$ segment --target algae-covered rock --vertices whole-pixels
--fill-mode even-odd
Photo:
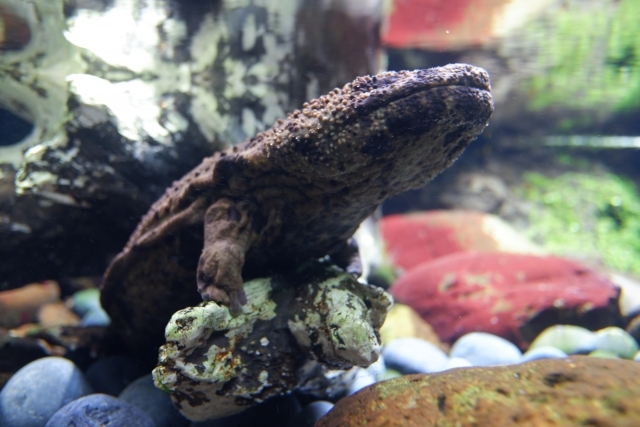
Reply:
[[[331,411],[317,423],[315,427],[388,426],[456,426],[460,427],[483,426],[567,426],[590,425],[602,427],[630,427],[640,425],[640,364],[633,361],[574,356],[564,359],[549,359],[501,367],[456,369],[437,374],[405,376],[376,384],[339,401]]]
[[[177,408],[187,417],[193,420],[205,420],[231,415],[275,395],[284,394],[302,386],[319,373],[318,369],[309,369],[309,360],[324,367],[320,372],[330,369],[346,369],[356,366],[367,366],[377,360],[380,350],[378,331],[391,305],[391,297],[379,288],[359,283],[354,277],[335,267],[314,262],[289,275],[256,279],[244,284],[248,302],[243,306],[240,314],[232,315],[227,307],[210,302],[181,310],[174,314],[165,331],[167,342],[160,350],[159,365],[153,372],[156,386],[169,392]]]

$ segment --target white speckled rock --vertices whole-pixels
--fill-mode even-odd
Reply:
[[[227,307],[211,302],[181,310],[174,314],[166,329],[167,344],[161,347],[158,367],[153,371],[156,386],[170,393],[174,403],[188,419],[198,421],[227,416],[241,411],[272,396],[289,392],[309,380],[303,373],[311,370],[301,369],[307,360],[314,359],[328,368],[347,369],[356,366],[367,366],[376,361],[380,350],[378,331],[391,304],[391,297],[381,289],[359,283],[354,277],[334,267],[321,263],[312,263],[303,269],[283,277],[256,279],[243,284],[248,301],[238,316],[232,316]]]

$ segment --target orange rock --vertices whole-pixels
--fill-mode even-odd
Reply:
[[[40,307],[37,316],[39,324],[43,327],[74,326],[79,326],[81,319],[66,306],[64,302],[60,301],[55,302],[47,303]]]
[[[37,317],[37,313],[41,306],[47,303],[58,301],[60,297],[60,290],[57,282],[53,281],[43,281],[45,282],[31,284],[15,289],[0,292],[0,327],[9,328],[13,328],[22,324],[36,321]]]
[[[439,426],[482,427],[513,426],[569,427],[573,426],[630,427],[640,426],[640,362],[573,356],[565,359],[547,359],[509,366],[453,369],[437,374],[411,375],[380,382],[338,401],[333,409],[316,423],[314,427],[416,427]]]

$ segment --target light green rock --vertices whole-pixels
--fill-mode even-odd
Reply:
[[[597,349],[589,353],[589,356],[592,357],[606,358],[613,359],[619,359],[620,357],[616,354],[610,351]]]
[[[569,325],[556,325],[548,328],[538,335],[530,345],[529,350],[544,346],[551,346],[559,349],[563,351],[567,354],[584,353],[588,353],[596,349],[596,335],[587,329],[579,326]]]
[[[635,355],[640,349],[634,338],[626,331],[618,327],[608,327],[595,332],[596,340],[596,347],[597,351],[604,351],[609,352],[621,358],[629,359],[633,359]]]

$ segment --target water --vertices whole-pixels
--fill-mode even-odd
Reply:
[[[397,300],[412,307],[434,329],[445,348],[467,332],[490,332],[525,349],[548,326],[571,324],[595,330],[614,326],[637,338],[640,294],[640,120],[640,3],[635,0],[548,0],[533,2],[517,0],[380,0],[331,2],[126,0],[102,1],[0,0],[0,267],[0,385],[28,361],[48,355],[66,356],[83,369],[107,354],[128,353],[114,335],[102,336],[108,315],[99,307],[96,290],[110,261],[121,251],[140,219],[165,189],[212,153],[251,138],[308,101],[361,76],[385,70],[421,69],[459,62],[482,67],[490,73],[495,112],[485,130],[452,166],[426,186],[386,200],[376,214],[383,231],[369,225],[358,234],[369,282],[390,288]],[[317,399],[338,400],[335,377],[319,375],[297,398],[303,405]],[[202,244],[178,252],[184,265],[195,265]],[[472,307],[451,302],[457,289],[479,303]],[[419,293],[427,285],[432,278],[442,300]],[[196,280],[185,279],[185,289],[197,304]],[[399,281],[411,291],[402,299],[392,288]],[[408,314],[400,330],[418,328]],[[154,346],[151,359],[140,363],[150,371],[157,353]],[[193,240],[202,239],[201,224],[194,225]],[[281,196],[281,203],[295,205],[298,199]],[[23,297],[10,292],[29,290]],[[129,336],[129,342],[147,340]]]

